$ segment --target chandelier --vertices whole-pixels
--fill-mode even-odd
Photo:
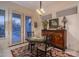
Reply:
[[[36,11],[40,16],[44,14],[45,12],[43,8],[42,7],[42,2],[40,0],[40,8],[38,9],[36,9]]]

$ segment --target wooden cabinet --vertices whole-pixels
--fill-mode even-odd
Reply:
[[[51,37],[51,43],[49,43],[53,46],[61,49],[64,50],[66,49],[66,30],[42,30],[42,35],[45,36],[46,36],[46,35]]]

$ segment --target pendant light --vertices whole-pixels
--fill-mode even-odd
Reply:
[[[37,9],[36,10],[39,15],[43,15],[45,12],[43,8],[42,7],[42,1],[40,1],[40,7],[41,8]]]

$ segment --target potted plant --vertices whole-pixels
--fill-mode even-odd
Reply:
[[[42,23],[44,30],[48,29],[47,28],[48,22],[47,20],[43,20]]]

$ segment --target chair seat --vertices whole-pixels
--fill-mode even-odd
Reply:
[[[37,46],[37,56],[42,56],[40,57],[44,56],[43,57],[47,56],[51,56],[51,49],[53,49],[53,47],[47,46],[46,48],[45,44],[39,44],[41,45]]]

